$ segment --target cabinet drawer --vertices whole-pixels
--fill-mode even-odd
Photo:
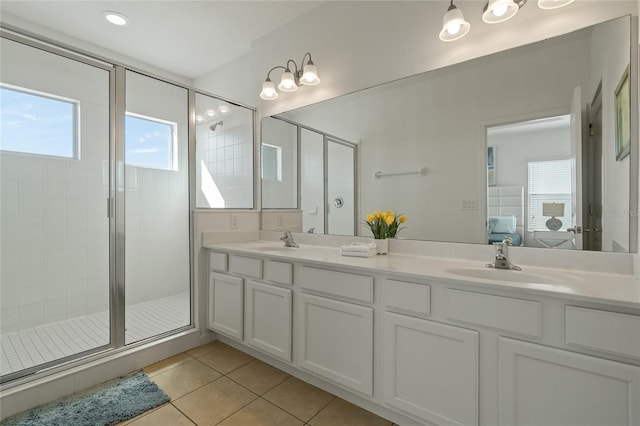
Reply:
[[[302,267],[300,273],[300,284],[301,288],[314,291],[321,293],[369,303],[373,303],[373,277],[308,267]]]
[[[446,290],[446,315],[448,319],[484,326],[495,329],[537,338],[541,338],[541,324],[542,304],[539,302],[498,296],[451,289]]]
[[[226,253],[210,252],[210,269],[214,271],[227,272],[228,257]]]
[[[430,285],[422,284],[386,279],[384,283],[384,289],[385,305],[387,310],[400,312],[415,316],[426,317],[430,315]]]
[[[229,257],[229,270],[230,272],[249,277],[261,279],[262,277],[262,260],[258,259],[241,256],[233,255]]]
[[[293,284],[292,283],[292,266],[290,263],[275,261],[265,261],[264,268],[264,279],[268,281],[289,285]]]
[[[577,307],[565,306],[565,341],[568,345],[572,345],[640,359],[640,316],[624,314]]]

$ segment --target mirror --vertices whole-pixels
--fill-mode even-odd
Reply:
[[[521,187],[519,228],[523,245],[535,247],[560,247],[545,234],[535,235],[535,231],[550,231],[545,224],[552,216],[545,216],[541,206],[555,202],[529,190],[529,165],[536,162],[543,172],[545,161],[569,160],[571,189],[564,213],[570,215],[562,231],[572,227],[579,241],[560,248],[586,249],[584,230],[599,228],[602,251],[628,251],[631,244],[629,233],[630,189],[630,156],[624,153],[629,122],[619,116],[636,117],[635,106],[622,102],[625,73],[630,61],[630,19],[626,16],[561,36],[385,84],[287,112],[276,116],[357,144],[357,235],[370,235],[360,219],[376,210],[390,210],[407,215],[406,227],[398,237],[423,240],[488,244],[490,216],[517,216],[508,207],[494,212],[495,189]],[[545,132],[546,127],[560,126],[558,133],[563,140],[554,144]],[[600,134],[601,153],[589,143],[590,131]],[[516,137],[528,128],[525,123],[538,123],[544,130]],[[599,223],[588,223],[587,216],[594,211],[601,211]],[[493,178],[488,163],[488,147],[494,147]],[[532,217],[529,198],[541,204],[537,216]],[[304,199],[311,194],[301,192],[303,230],[305,221]],[[498,203],[510,203],[509,195],[499,195]],[[599,192],[602,205],[587,202],[596,199]],[[509,167],[517,177],[509,180]],[[268,131],[263,130],[263,139],[270,139]]]

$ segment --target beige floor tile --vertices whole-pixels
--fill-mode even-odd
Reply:
[[[198,360],[223,374],[227,374],[236,369],[256,359],[232,347],[228,346],[227,347],[221,348],[208,353],[198,358]]]
[[[197,358],[210,352],[217,349],[223,348],[229,346],[219,340],[215,340],[200,346],[191,349],[185,352],[187,354],[195,358]]]
[[[173,402],[173,404],[199,426],[206,426],[215,425],[238,410],[257,398],[256,395],[226,377],[222,377]]]
[[[170,369],[177,366],[193,360],[193,358],[183,353],[165,359],[150,365],[144,368],[143,371],[149,376],[154,376]]]
[[[305,423],[281,409],[261,398],[259,398],[229,417],[219,424],[221,426],[301,426]]]
[[[135,420],[127,424],[127,426],[193,426],[194,424],[184,415],[171,404],[166,404],[159,408],[149,413],[136,418]]]
[[[150,378],[173,400],[174,400],[198,388],[219,378],[221,374],[197,360],[194,359],[190,361],[175,367]]]
[[[286,373],[271,366],[259,360],[256,360],[226,375],[233,380],[247,388],[258,395],[262,395],[284,381],[290,376]]]
[[[337,397],[313,418],[308,423],[313,426],[391,426],[392,422],[384,419],[378,416]]]
[[[291,377],[284,382],[265,394],[263,397],[277,406],[299,418],[304,421],[308,421],[330,402],[330,401],[336,397],[324,391],[294,377]]]

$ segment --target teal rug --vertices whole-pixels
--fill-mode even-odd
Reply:
[[[113,425],[132,418],[150,409],[169,401],[170,399],[156,384],[152,382],[144,372],[140,371],[126,377],[114,380],[82,392],[14,415],[0,422],[1,426],[50,426],[54,425],[75,426],[102,426]]]

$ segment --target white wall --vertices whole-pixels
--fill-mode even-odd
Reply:
[[[324,205],[324,169],[323,142],[324,138],[322,134],[306,129],[301,129],[301,202],[303,229],[307,232],[310,228],[314,228],[314,232],[321,234],[325,232],[324,219],[325,210]]]
[[[108,72],[3,39],[0,45],[2,56],[0,72],[4,83],[77,100],[80,106],[79,159],[67,159],[0,152],[1,236],[1,332],[5,333],[108,309],[108,249],[109,245],[107,212],[108,182],[103,177],[104,167],[108,159],[109,111]]]
[[[628,29],[610,23],[598,27],[592,34],[591,70],[590,95],[584,102],[590,103],[601,78],[602,81],[602,151],[603,157],[602,166],[603,184],[602,199],[604,208],[602,222],[602,247],[604,251],[629,250],[629,178],[631,156],[626,157],[620,161],[616,161],[615,96],[615,91],[624,71],[629,64],[629,57],[622,51],[609,47],[622,45],[629,42],[631,34]]]

